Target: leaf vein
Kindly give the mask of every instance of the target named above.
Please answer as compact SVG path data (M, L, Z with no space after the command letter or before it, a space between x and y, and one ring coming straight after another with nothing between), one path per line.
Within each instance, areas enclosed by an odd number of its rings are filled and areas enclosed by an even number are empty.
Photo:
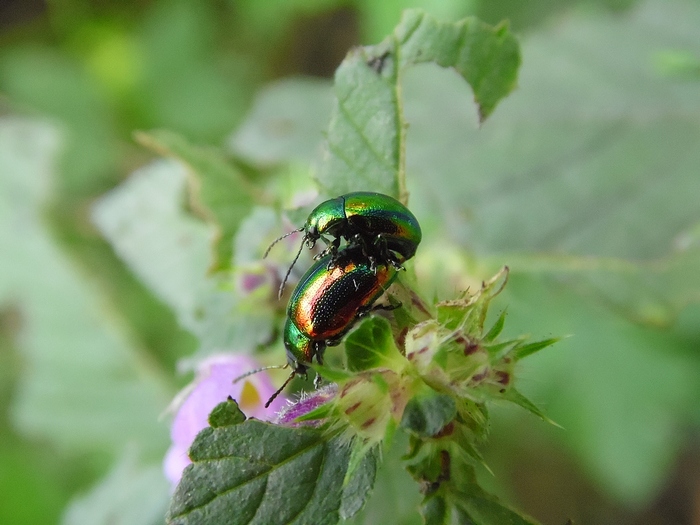
M393 172L395 167L390 164L389 160L373 147L368 138L360 128L359 124L357 122L350 114L344 101L339 101L339 106L341 113L360 137L362 142L366 147L380 163L387 167Z
M281 462L270 465L261 461L255 463L269 466L270 467L254 477L248 478L232 486L221 492L216 492L212 491L213 495L211 498L173 517L184 516L199 508L202 508L210 503L220 496L225 495L241 487L251 483L259 479L269 475L271 471L277 469L319 446L325 446L325 441L312 441L311 446L305 447L281 461ZM229 456L208 459L201 459L194 462L197 464L209 464L229 458L236 458L248 461L250 459L242 456L229 455Z
M416 22L413 27L409 28L403 38L400 42L402 45L407 43L414 35L417 31L420 26L424 23L425 19L425 13L421 13L419 17L416 20Z
M307 499L304 505L289 521L290 523L299 516L300 516L305 509L309 506L310 502L314 499L319 485L318 480L325 464L327 456L327 449L323 455L322 454L321 463L318 470L318 474L315 478L314 489L311 497ZM325 449L327 445L327 441L324 445Z

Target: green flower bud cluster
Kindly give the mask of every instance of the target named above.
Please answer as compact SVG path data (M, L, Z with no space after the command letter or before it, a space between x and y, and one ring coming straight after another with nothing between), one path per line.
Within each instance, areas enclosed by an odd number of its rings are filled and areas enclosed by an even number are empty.
M537 408L513 388L514 366L519 359L553 343L554 339L528 344L521 338L503 342L497 340L505 320L504 312L487 331L484 326L490 301L503 290L509 270L505 268L473 294L466 293L456 300L439 303L433 317L403 329L377 317L369 320L347 338L346 351L350 372L331 371L320 367L319 372L338 384L337 393L328 403L311 411L299 419L309 421L326 418L333 430L342 427L349 436L359 438L364 444L376 444L392 434L397 425L422 438L445 438L470 441L461 447L472 451L474 442L485 435L488 423L484 403L492 399L503 399L515 402L543 417Z

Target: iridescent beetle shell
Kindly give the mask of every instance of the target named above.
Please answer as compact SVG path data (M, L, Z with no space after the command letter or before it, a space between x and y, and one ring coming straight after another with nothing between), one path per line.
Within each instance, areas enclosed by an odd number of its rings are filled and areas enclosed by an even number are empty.
M328 244L328 248L322 254L335 254L340 246L341 238L345 239L349 245L362 247L364 254L373 266L377 263L385 265L391 264L397 268L405 261L413 257L422 238L421 228L414 214L397 200L387 195L373 192L353 192L323 202L311 212L303 228L305 241L309 248L313 248L317 240L323 238ZM324 236L333 237L329 243Z
M304 374L315 356L320 364L326 346L338 344L342 338L352 327L360 316L370 311L374 303L384 292L397 276L397 270L389 265L373 269L363 256L361 248L354 247L340 251L335 258L334 266L328 268L332 255L327 255L319 260L304 274L291 296L287 310L287 318L283 337L289 363L295 373Z

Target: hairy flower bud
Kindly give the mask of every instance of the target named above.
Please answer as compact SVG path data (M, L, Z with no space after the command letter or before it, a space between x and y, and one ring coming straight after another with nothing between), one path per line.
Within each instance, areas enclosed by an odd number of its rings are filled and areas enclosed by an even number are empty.
M359 374L343 385L339 392L336 404L341 417L347 422L353 433L367 440L374 441L380 441L385 437L388 425L393 417L395 422L399 422L409 398L409 390L405 381L395 372L388 370L381 370Z
M323 405L333 400L337 395L338 389L336 384L331 383L311 393L302 393L298 401L283 408L274 422L286 426L300 426L304 425L313 426L318 426L324 422L324 419L304 421L297 422L296 419L306 415Z
M433 319L419 324L406 335L405 345L407 358L415 367L420 376L429 383L435 385L441 385L443 389L458 389L476 386L490 375L491 369L488 353L479 341L460 331L448 330Z

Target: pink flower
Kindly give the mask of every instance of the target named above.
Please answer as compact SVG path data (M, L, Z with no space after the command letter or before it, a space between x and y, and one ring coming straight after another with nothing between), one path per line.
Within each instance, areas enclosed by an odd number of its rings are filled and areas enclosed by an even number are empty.
M233 384L234 379L251 370L259 368L260 364L254 359L248 356L232 354L223 354L206 359L199 367L194 382L184 391L173 421L171 429L172 444L164 459L164 473L174 487L179 481L183 470L191 462L187 453L198 432L209 425L207 419L212 409L230 396L235 399L246 416L264 420L274 420L279 412L286 403L286 398L281 394L267 409L263 406L276 390L268 374L262 371Z

